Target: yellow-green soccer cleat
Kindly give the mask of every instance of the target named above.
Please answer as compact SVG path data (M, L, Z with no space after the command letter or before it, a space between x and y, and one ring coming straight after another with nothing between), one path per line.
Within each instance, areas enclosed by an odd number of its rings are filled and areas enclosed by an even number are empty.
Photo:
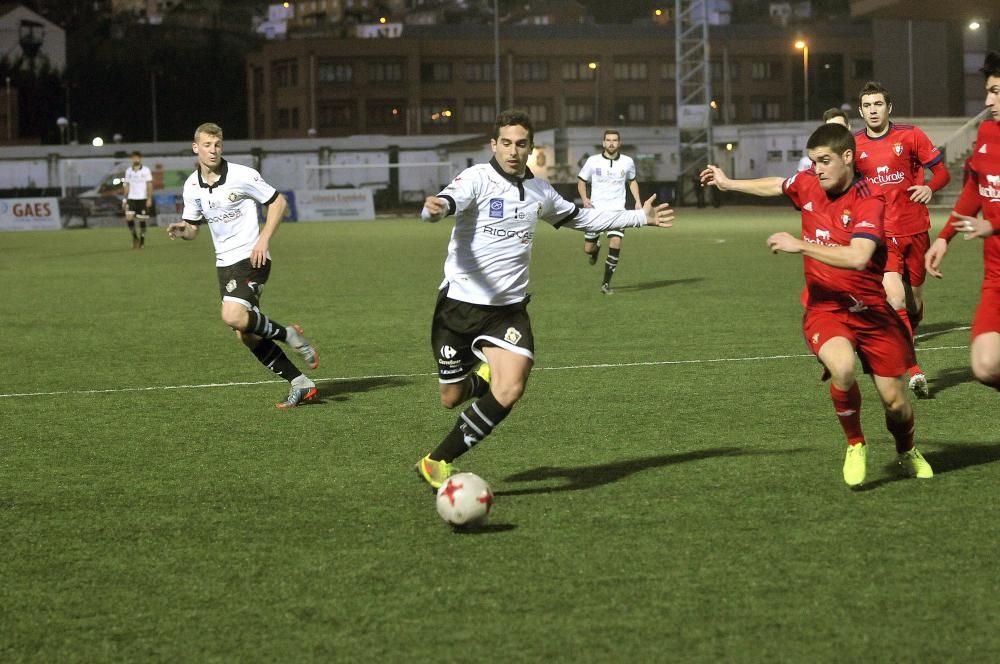
M905 475L921 479L928 479L933 477L933 469L916 447L897 456L897 462Z
M863 443L855 445L848 446L843 468L843 476L847 485L851 487L859 487L864 481L866 473L866 458L867 446Z
M476 370L475 373L481 377L488 385L491 380L491 370L489 364L483 361Z
M445 461L431 460L428 454L416 463L415 469L419 476L427 482L433 489L437 490L452 475L457 472L453 465Z

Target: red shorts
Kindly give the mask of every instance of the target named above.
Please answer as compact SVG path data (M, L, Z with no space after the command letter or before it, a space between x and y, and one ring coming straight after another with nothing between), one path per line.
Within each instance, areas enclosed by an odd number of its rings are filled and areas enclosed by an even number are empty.
M807 309L803 319L803 331L806 342L812 352L816 355L825 343L835 337L844 337L851 343L861 360L865 373L888 377L903 376L915 362L915 352L909 332L901 318L887 305L858 312L849 312L844 310L830 311Z
M888 253L884 272L897 272L902 276L903 280L913 286L921 286L926 278L926 272L924 258L930 246L929 234L925 232L915 235L886 238Z
M989 332L1000 332L1000 287L983 285L980 301L977 307L971 330L971 338L975 339L978 335Z

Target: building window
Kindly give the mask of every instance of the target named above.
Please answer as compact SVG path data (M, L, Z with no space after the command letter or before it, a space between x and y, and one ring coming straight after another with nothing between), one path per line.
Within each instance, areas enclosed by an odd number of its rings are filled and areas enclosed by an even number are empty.
M776 121L781 120L782 111L781 106L781 102L776 100L751 100L751 121Z
M298 70L297 61L292 58L287 60L280 60L272 62L272 75L273 87L290 87L298 85Z
M278 109L277 118L277 129L299 129L299 109L295 107L293 108L282 108Z
M496 118L496 110L493 102L480 101L476 102L467 102L464 106L461 119L468 124L490 124L494 122Z
M536 126L548 122L548 105L542 102L530 102L518 104L518 108L528 114L532 121Z
M495 79L495 63L468 63L465 67L465 80L469 82L493 82Z
M782 78L782 63L774 61L754 61L751 66L751 76L752 80L778 80Z
M710 63L711 74L713 82L723 82L726 71L723 61L715 61ZM740 79L740 67L738 62L730 61L728 65L729 81L735 81Z
M514 64L514 80L523 82L532 81L544 81L548 80L548 63L544 61L531 61L527 62L519 62Z
M441 82L450 82L452 79L452 70L451 63L444 62L421 63L421 81L426 83Z
M660 102L659 109L659 121L665 123L672 124L676 124L676 105L673 99Z
M613 68L614 80L647 80L647 64L644 62L615 62Z
M317 70L317 77L319 82L324 83L348 83L353 81L353 67L351 63L342 61L325 60L321 60L318 65Z
M593 100L568 100L565 109L567 123L584 124L591 124L594 119L594 104Z
M369 65L369 80L373 82L398 82L403 80L403 65L399 62L376 62Z
M675 62L662 62L660 69L660 77L665 80L676 80L677 66Z
M615 103L614 108L614 115L620 122L631 123L642 123L646 121L647 115L647 102L643 100L623 100Z
M405 103L401 101L380 100L378 101L369 101L367 107L367 119L370 126L390 127L397 126L403 126L405 123Z
M869 59L856 59L853 61L854 69L854 78L861 80L871 80L874 76L873 60Z
M595 80L596 69L589 68L589 63L571 62L564 62L561 67L563 80Z
M353 117L354 113L352 104L348 102L341 103L333 102L321 102L318 106L318 124L320 128L351 127L354 123Z

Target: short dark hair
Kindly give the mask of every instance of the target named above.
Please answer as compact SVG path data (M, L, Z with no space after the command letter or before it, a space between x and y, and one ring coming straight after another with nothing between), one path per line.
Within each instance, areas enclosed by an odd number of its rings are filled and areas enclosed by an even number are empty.
M138 150L134 150L130 153L132 157L133 156L137 156L141 157L141 152Z
M1000 77L1000 51L991 51L986 54L983 67L979 71L983 74L985 78L994 77Z
M618 130L612 129L605 129L604 133L602 138L606 138L607 136L612 134L618 136L619 140L621 137L620 133Z
M892 103L892 101L889 92L880 82L874 81L868 81L862 89L858 96L859 105L863 96L877 94L882 94L887 105Z
M509 109L501 112L497 117L493 131L493 139L496 140L499 138L500 129L509 126L521 126L528 131L529 142L533 143L534 127L529 115L522 111Z
M822 116L822 119L824 123L828 122L832 119L838 117L842 118L846 121L849 121L848 115L841 109L836 107L832 107L824 112Z
M840 156L847 150L856 151L856 146L853 134L845 127L837 123L829 123L819 126L810 136L806 145L807 151L822 147L826 147Z

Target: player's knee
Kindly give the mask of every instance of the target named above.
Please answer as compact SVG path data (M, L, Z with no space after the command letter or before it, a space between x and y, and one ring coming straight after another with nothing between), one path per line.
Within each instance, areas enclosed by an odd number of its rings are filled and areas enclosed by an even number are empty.
M491 391L498 402L506 407L512 407L524 394L525 384L522 380L509 383L494 383L491 387Z
M246 310L241 308L237 309L232 309L224 308L221 313L221 319L225 324L238 332L247 326L247 315Z
M442 406L446 409L454 409L463 402L463 393L461 389L449 384L450 385L442 385L440 392L440 401Z

